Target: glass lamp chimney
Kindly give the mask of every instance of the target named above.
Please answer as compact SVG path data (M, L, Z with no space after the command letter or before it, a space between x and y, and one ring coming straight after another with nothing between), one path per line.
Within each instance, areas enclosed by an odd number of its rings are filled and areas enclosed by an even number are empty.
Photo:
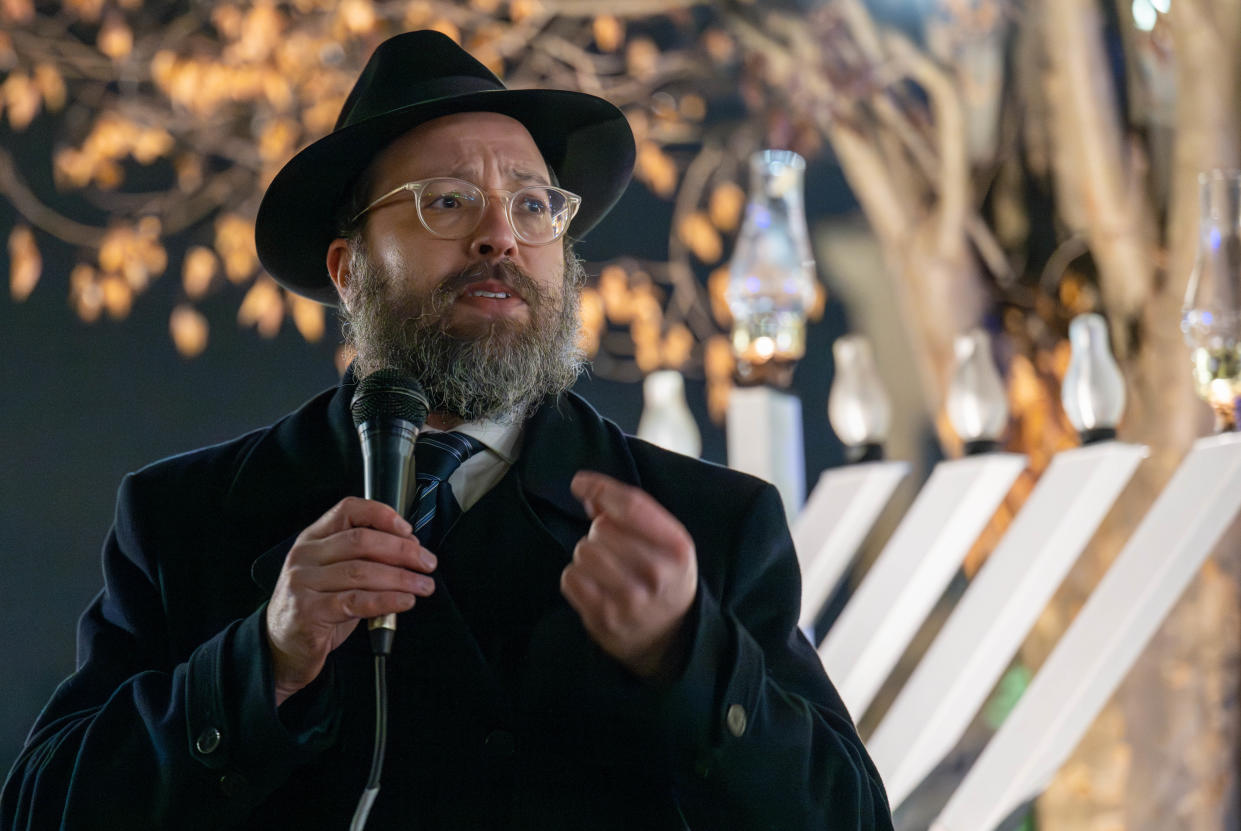
M1117 425L1125 407L1126 393L1123 377L1110 349L1108 331L1104 320L1099 314L1081 314L1072 320L1069 330L1071 357L1061 389L1062 404L1070 421L1079 433L1083 444L1115 438Z
M1241 401L1241 170L1212 170L1200 175L1201 217L1197 256L1188 283L1180 327L1190 350L1195 391L1216 411L1217 429L1237 430L1238 405Z
M971 454L995 449L999 438L1006 426L1009 414L1006 392L992 356L990 338L983 329L976 329L956 337L954 341L955 364L947 395L947 411L950 422L964 443L966 453Z
M828 399L828 417L833 430L848 449L847 453L851 461L868 461L882 458L882 444L888 437L891 421L891 404L879 378L870 341L861 335L844 335L833 343L834 375Z
M750 160L750 192L743 222L730 265L727 300L734 321L731 339L742 381L752 369L770 363L792 364L805 354L805 317L816 295L813 261L803 204L804 159L793 151L767 150L754 154Z

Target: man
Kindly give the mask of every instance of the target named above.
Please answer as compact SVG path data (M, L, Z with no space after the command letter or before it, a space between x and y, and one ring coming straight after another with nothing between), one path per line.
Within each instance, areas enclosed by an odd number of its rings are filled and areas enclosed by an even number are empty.
M264 266L287 288L340 306L359 357L342 384L273 425L222 445L162 461L126 478L104 554L106 586L80 622L78 671L56 690L5 787L0 818L6 828L346 828L365 781L373 741L370 654L362 619L397 613L401 622L389 664L390 727L383 782L368 829L864 829L892 827L881 784L814 652L797 630L798 569L778 498L766 483L628 438L567 390L577 373L576 305L583 274L564 241L589 229L621 195L632 166L633 140L622 114L600 98L563 91L511 91L446 37L418 31L381 44L346 103L336 130L295 157L271 183L255 231ZM347 412L357 379L387 366L420 378L432 409L419 446L456 446L466 461L434 489L435 511L418 495L405 514L361 498L361 452Z

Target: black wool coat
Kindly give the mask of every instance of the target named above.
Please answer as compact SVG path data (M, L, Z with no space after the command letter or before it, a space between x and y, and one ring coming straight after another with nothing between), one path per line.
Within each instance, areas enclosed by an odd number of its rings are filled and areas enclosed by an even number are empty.
M574 829L890 829L891 820L881 782L815 653L797 629L799 573L780 501L773 487L747 475L668 452L624 434L573 394L549 400L527 424L520 458L501 481L457 521L440 547L435 593L401 616L389 670L389 738L382 783L367 829ZM279 570L297 534L344 496L362 491L362 459L346 406L354 389L349 379L273 425L217 446L166 459L125 478L104 552L105 586L79 622L79 669L60 686L38 720L0 798L0 829L346 829L365 782L374 735L372 662L363 625L334 653L318 681L275 708L263 615ZM559 591L559 575L589 523L568 482L583 467L643 488L684 523L696 543L700 585L688 620L691 648L681 677L655 688L633 677L596 647Z

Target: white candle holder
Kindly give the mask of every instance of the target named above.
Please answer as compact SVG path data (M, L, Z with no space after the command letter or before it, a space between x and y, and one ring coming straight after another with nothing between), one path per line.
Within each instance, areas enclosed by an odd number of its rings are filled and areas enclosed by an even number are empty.
M893 806L898 806L957 743L1063 579L1148 451L1144 446L1105 442L1062 452L1055 456L1004 536L972 582L867 743Z
M1017 454L989 453L940 463L819 648L820 659L850 712L858 718L865 710L985 526L1025 465L1026 457Z
M1084 734L1241 508L1241 434L1231 433L1199 439L1033 680L931 827L932 831L988 831L1019 807L1041 793Z
M824 471L801 512L793 523L792 532L802 574L801 613L799 623L808 638L813 639L813 626L818 614L897 486L908 475L910 464L899 461L881 461L848 465Z

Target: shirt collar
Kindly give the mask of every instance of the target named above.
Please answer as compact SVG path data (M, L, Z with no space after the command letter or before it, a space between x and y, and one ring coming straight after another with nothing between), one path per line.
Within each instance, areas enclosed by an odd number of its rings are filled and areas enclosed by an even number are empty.
M514 464L520 449L520 444L524 429L524 422L511 423L507 424L492 420L483 420L463 423L452 429L456 432L460 432L475 438L509 465ZM430 427L424 427L422 432L440 432Z

